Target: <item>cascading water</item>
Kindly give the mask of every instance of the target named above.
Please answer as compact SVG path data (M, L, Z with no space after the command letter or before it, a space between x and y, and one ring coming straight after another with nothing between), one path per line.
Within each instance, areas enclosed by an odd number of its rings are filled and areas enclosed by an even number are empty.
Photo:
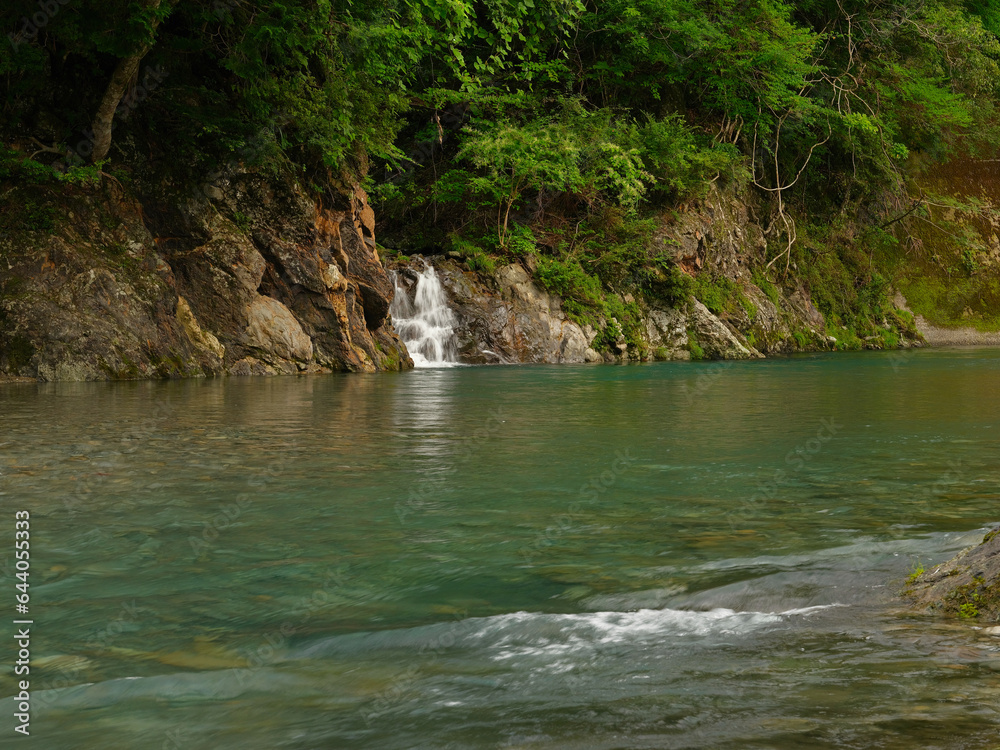
M447 306L446 295L434 268L426 263L423 271L414 272L415 278L411 299L409 289L401 282L401 273L393 272L395 294L390 311L395 328L410 354L416 367L439 367L457 364L457 349L454 330L457 320L452 310Z

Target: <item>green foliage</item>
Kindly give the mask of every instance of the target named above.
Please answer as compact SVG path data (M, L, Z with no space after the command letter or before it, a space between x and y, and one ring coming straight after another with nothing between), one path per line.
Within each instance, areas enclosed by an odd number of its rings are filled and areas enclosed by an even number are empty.
M102 169L104 161L93 164L85 165L70 166L63 172L56 172L57 179L68 183L89 186L95 186L100 183L103 174Z
M966 619L977 619L980 613L976 605L967 601L961 605L958 611L959 616Z
M232 216L233 222L239 230L245 234L250 231L252 222L249 216L235 209Z
M961 265L963 270L967 275L971 276L979 272L981 266L975 250L967 247L962 249L961 254Z
M848 243L840 241L840 225L816 226L802 226L802 246L793 253L800 277L804 280L813 303L826 318L825 336L836 338L837 350L852 350L866 348L896 348L901 341L896 330L912 330L912 325L899 316L893 300L893 278L906 260L894 238L879 229L870 230Z
M906 580L908 584L913 584L926 572L926 568L919 560L911 567L911 571Z
M947 598L947 606L963 619L976 619L988 611L996 611L1000 603L1000 588L997 584L989 585L982 576L975 576L970 583L957 587Z
M592 323L617 319L621 335L639 350L638 313L623 301L629 293L673 305L693 294L716 314L755 318L759 312L736 283L704 274L692 280L651 237L664 209L707 196L712 185L755 186L773 222L771 258L788 248L791 213L800 218L790 258L841 347L898 346L897 328L907 326L890 299L891 287L904 285L924 311L936 305L950 322L969 315L974 326L1000 325L987 311L1000 308L1000 287L971 228L950 229L956 249L920 264L944 270L925 284L909 276L891 228L847 232L840 217L859 214L876 227L916 165L934 165L956 153L993 155L1000 140L996 103L1000 78L1000 3L990 0L872 3L859 0L369 0L286 0L281 3L202 0L79 0L57 4L41 30L25 24L40 8L35 0L10 0L0 11L10 44L1 45L0 181L70 190L90 190L115 166L119 182L151 171L209 173L219 165L252 164L265 175L292 176L318 195L341 192L373 166L369 191L379 207L379 235L406 252L458 249L469 267L491 274L500 258L536 261L539 282L565 297L569 314ZM116 119L109 165L73 165L66 149L79 150L119 60L142 54L139 75ZM42 232L53 228L43 209L27 207L17 221ZM759 269L752 279L776 306L781 299L774 278ZM245 232L250 220L237 213L232 220ZM151 68L157 85L141 86Z
M984 29L995 35L1000 36L1000 3L996 0L966 0L965 6L971 15L978 16L981 23Z
M0 50L0 72L5 75L4 121L11 127L73 145L83 137L118 59L146 51L143 65L164 67L166 79L119 115L116 136L139 133L190 154L189 163L237 159L287 160L321 189L345 167L363 172L368 154L395 166L407 163L407 147L397 136L410 117L425 118L411 133L439 145L439 157L465 162L473 191L499 209L500 245L505 245L508 214L523 201L569 192L587 212L606 202L633 209L646 200L681 200L700 193L712 179L751 173L764 184L785 185L804 163L810 168L796 189L849 191L867 181L897 184L901 161L914 151L946 152L960 143L988 143L998 76L1000 13L994 0L936 0L900 6L856 0L605 0L492 0L487 4L464 0L289 0L279 3L76 0L55 10L40 30L27 22L40 7L31 0L11 0L0 13L12 41ZM467 127L458 144L445 144L454 124L442 125L441 112L450 106L462 109Z
M507 120L479 120L465 132L458 158L468 160L479 172L467 181L467 188L482 205L498 205L498 235L501 248L508 245L510 216L526 194L532 194L540 204L547 194L570 194L577 200L591 206L610 204L634 210L644 193L650 175L643 170L640 151L628 144L635 136L634 128L617 122L610 111L589 113L573 100L564 100L560 113L551 117L536 117L522 124ZM465 195L456 191L447 194L450 199L457 200Z
M780 293L777 287L770 281L762 270L758 269L753 272L751 279L754 284L759 288L772 303L775 307L779 307L780 303Z
M591 319L594 313L601 314L604 310L604 294L598 279L586 272L575 259L566 261L544 256L537 258L535 276L544 288L565 298L563 308L569 316L583 322Z
M511 254L518 257L525 257L533 254L536 249L537 241L530 227L523 224L516 224L511 229L508 240L508 249Z
M487 253L477 248L466 256L465 263L469 270L483 273L487 275L494 275L497 265L495 260Z
M15 150L0 146L0 179L14 179L23 184L43 185L61 182L73 185L94 186L100 183L104 161L88 165L68 166L62 165L57 169L29 158Z
M706 357L704 350L689 333L688 342L688 348L690 352L692 360L702 360Z
M706 273L701 273L694 281L693 295L715 315L735 314L739 308L743 309L751 321L757 316L757 309L753 302L744 295L740 286L726 277L714 277Z
M702 195L711 181L722 174L740 172L741 157L737 149L730 144L700 143L700 139L678 114L673 114L658 120L650 117L635 130L637 147L642 155L645 168L651 179L651 189L660 200L681 200L689 197Z

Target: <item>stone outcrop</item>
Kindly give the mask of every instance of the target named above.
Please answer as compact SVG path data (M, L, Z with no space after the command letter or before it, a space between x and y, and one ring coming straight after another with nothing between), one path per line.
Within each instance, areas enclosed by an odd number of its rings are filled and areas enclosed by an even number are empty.
M407 280L407 263L418 269L429 261L437 270L459 320L457 332L461 360L470 363L521 362L575 362L705 358L710 359L742 359L807 350L830 350L837 347L837 338L827 333L827 322L812 301L807 285L793 274L780 286L758 276L766 261L767 239L753 212L752 197L713 187L703 199L691 203L676 214L664 215L646 250L649 258L662 265L664 257L703 290L707 286L727 295L726 305L715 304L711 310L694 296L670 305L653 297L636 299L628 293L620 297L622 304L638 304L642 311L639 335L630 329L631 341L627 341L617 320L595 319L585 326L567 317L561 298L542 289L532 277L532 257L490 271L472 270L456 251L445 256L419 257L394 266ZM906 333L900 346L920 345ZM866 346L879 347L875 340Z
M912 609L919 612L951 615L982 623L1000 623L1000 526L987 534L981 544L964 551L951 560L913 577L908 582L903 594Z
M387 318L393 289L374 247L374 216L360 187L353 185L334 206L320 206L295 184L266 179L250 172L223 174L205 189L183 194L164 184L131 195L107 180L102 186L57 195L62 214L51 228L0 236L0 374L51 380L84 380L397 369L413 365Z
M459 322L455 330L460 360L473 364L529 362L542 363L580 363L590 361L603 361L603 357L589 347L597 332L583 327L568 319L562 309L559 297L539 289L520 265L509 265L499 269L494 277L469 272L453 259L431 259ZM402 277L405 283L412 283L414 276L402 268Z
M470 271L453 258L414 258L410 264L396 267L408 289L425 263L431 263L436 270L459 322L455 330L460 360L470 364L505 363L583 363L635 359L622 335L606 344L602 353L596 350L599 331L594 327L573 322L564 311L560 297L542 290L519 263L499 267L493 275ZM690 359L693 342L705 357L723 359L742 359L762 356L740 333L714 315L699 301L692 299L681 307L666 309L649 309L646 316L645 359ZM609 321L597 321L603 326Z

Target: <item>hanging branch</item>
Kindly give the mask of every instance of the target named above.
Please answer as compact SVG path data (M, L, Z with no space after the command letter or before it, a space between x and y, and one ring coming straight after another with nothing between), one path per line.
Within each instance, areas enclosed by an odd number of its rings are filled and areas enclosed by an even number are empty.
M910 208L898 216L878 226L879 229L884 229L906 218L919 208L925 205L925 201L922 189L921 194L919 198L914 199L913 203Z
M790 114L789 110L779 120L775 135L774 158L775 180L776 187L769 187L764 185L757 179L756 170L757 126L755 126L754 141L751 165L753 184L760 189L776 195L778 215L784 224L787 241L786 249L766 264L766 268L770 269L780 258L785 257L786 261L785 273L787 273L790 263L790 256L791 250L797 238L797 230L794 218L789 215L785 209L784 192L795 186L807 168L816 149L830 140L832 136L832 126L828 125L828 134L823 140L815 143L810 147L804 162L793 179L782 185L779 160L780 148L780 134L785 121Z

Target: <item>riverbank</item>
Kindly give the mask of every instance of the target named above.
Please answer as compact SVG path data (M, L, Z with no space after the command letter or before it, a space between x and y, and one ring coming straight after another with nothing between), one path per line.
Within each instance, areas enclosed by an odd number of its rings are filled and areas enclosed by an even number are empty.
M693 359L744 359L797 352L872 349L905 349L925 344L909 310L893 301L891 284L878 273L858 288L856 260L844 260L828 246L821 254L808 252L786 268L769 267L767 230L758 217L762 211L758 198L745 188L712 185L703 197L687 203L683 212L663 212L611 235L620 246L601 248L617 265L606 264L594 255L587 264L578 258L556 260L540 238L544 227L522 232L527 239L516 253L489 253L472 244L444 253L406 255L397 248L383 251L389 267L401 276L403 292L413 297L418 275L431 267L439 279L455 317L455 348L464 363L638 361ZM857 253L867 240L861 239L849 251Z
M124 192L109 181L74 187L16 185L5 192L8 233L0 242L0 375L43 380L104 380L393 370L413 366L389 313L396 290L387 272L397 272L403 293L413 295L417 275L430 266L440 281L453 317L456 360L469 364L528 362L553 363L757 358L794 352L1000 344L987 318L972 316L976 326L956 327L922 287L948 289L940 277L943 262L926 266L926 276L897 276L900 284L919 291L913 311L888 277L902 257L873 255L881 269L863 286L854 285L850 262L835 259L827 244L806 244L786 269L769 268L766 229L757 220L760 200L745 190L715 186L683 211L660 214L609 254L624 254L613 278L589 274L582 265L554 260L543 245L523 246L520 256L485 254L475 247L415 256L375 244L376 215L358 184L325 209L293 180L266 178L234 166L191 195L154 181ZM943 258L957 249L938 243L923 250ZM26 218L10 219L18 200L32 207ZM931 322L920 310L947 320L948 325ZM985 265L974 280L984 284Z

